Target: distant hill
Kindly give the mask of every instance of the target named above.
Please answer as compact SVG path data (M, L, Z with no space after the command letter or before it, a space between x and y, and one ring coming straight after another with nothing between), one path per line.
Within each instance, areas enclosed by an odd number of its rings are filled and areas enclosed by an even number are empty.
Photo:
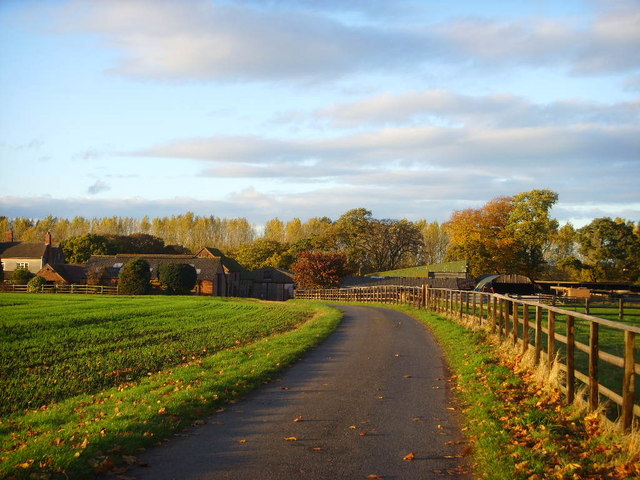
M429 277L430 272L435 274L440 273L467 273L467 260L462 260L458 261L427 265L374 273L369 276L403 277L419 278L424 277Z

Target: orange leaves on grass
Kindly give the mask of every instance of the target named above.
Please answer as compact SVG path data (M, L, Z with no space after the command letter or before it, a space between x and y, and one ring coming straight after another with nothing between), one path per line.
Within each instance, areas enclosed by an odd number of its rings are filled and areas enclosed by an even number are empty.
M285 437L284 440L290 442L294 442L298 440L297 437L293 436L289 436L291 437Z

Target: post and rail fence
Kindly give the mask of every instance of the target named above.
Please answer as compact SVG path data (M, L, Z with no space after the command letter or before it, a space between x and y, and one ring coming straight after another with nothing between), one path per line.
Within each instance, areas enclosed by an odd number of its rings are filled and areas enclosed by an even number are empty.
M640 417L640 406L636 401L636 376L640 375L639 350L635 344L640 336L640 326L610 320L544 303L532 298L522 298L492 293L421 287L383 285L334 289L296 290L295 298L337 302L366 302L388 304L407 304L433 311L446 317L484 328L510 342L523 354L532 349L535 366L545 361L549 368L556 362L564 377L560 385L568 403L572 403L579 390L583 390L591 411L597 409L603 397L616 405L623 430L629 432ZM604 346L611 351L604 351L600 346Z
M118 295L118 286L87 285L65 284L64 285L52 284L46 284L39 287L36 292L30 292L33 293L46 293L79 294L95 294ZM29 288L28 285L18 285L7 283L6 284L0 283L0 292L25 293L29 292Z

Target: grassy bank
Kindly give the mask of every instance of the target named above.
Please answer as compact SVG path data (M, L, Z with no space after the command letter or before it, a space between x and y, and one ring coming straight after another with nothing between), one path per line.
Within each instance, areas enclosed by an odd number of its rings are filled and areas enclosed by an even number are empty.
M0 476L22 478L85 478L92 473L117 472L135 459L139 449L159 442L266 381L332 332L340 321L341 314L330 308L306 302L268 303L254 301L183 297L149 297L145 298L0 295L0 323L2 330L2 380L8 386L1 402L5 412L0 425ZM39 394L35 405L19 394L20 384ZM47 391L57 392L47 398ZM65 389L55 388L62 383Z
M638 440L614 433L595 415L590 415L576 406L564 407L557 389L542 387L534 378L533 372L523 365L521 357L499 354L503 347L493 338L480 331L471 331L461 325L425 311L406 306L395 306L400 310L425 323L437 338L444 351L453 375L456 395L461 404L464 423L475 465L477 478L515 480L611 478L616 479L640 478L639 458L629 454L629 442Z

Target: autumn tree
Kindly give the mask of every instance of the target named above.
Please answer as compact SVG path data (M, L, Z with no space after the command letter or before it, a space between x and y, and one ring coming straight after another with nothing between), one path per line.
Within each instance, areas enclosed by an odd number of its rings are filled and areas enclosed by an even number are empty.
M307 289L326 288L335 288L339 287L342 280L347 273L346 264L346 255L334 252L313 251L311 252L302 252L292 266L295 282L299 288Z
M405 219L399 220L383 219L385 220L372 220L367 228L360 238L359 245L365 253L370 269L377 272L397 269L405 257L409 255L416 255L423 247L422 235L417 225Z
M564 280L580 280L583 265L579 258L579 254L577 250L577 232L571 223L567 223L558 229L552 236L550 245L545 254L545 258L548 267L544 276L549 279Z
M149 293L150 289L150 280L151 276L150 271L150 266L148 262L140 258L136 258L125 264L120 271L118 283L118 289L121 294L140 295Z
M280 242L263 238L259 238L252 242L242 246L230 255L236 259L239 263L249 270L254 270L266 267L273 267L284 268L283 264L287 262L285 256L288 246Z
M489 202L484 206L478 209L466 209L453 212L450 219L444 226L449 237L450 241L445 260L449 261L460 260L467 260L469 264L469 270L473 277L488 273L495 273L509 271L514 263L514 240L507 235L506 227L512 210L512 197L499 197Z

